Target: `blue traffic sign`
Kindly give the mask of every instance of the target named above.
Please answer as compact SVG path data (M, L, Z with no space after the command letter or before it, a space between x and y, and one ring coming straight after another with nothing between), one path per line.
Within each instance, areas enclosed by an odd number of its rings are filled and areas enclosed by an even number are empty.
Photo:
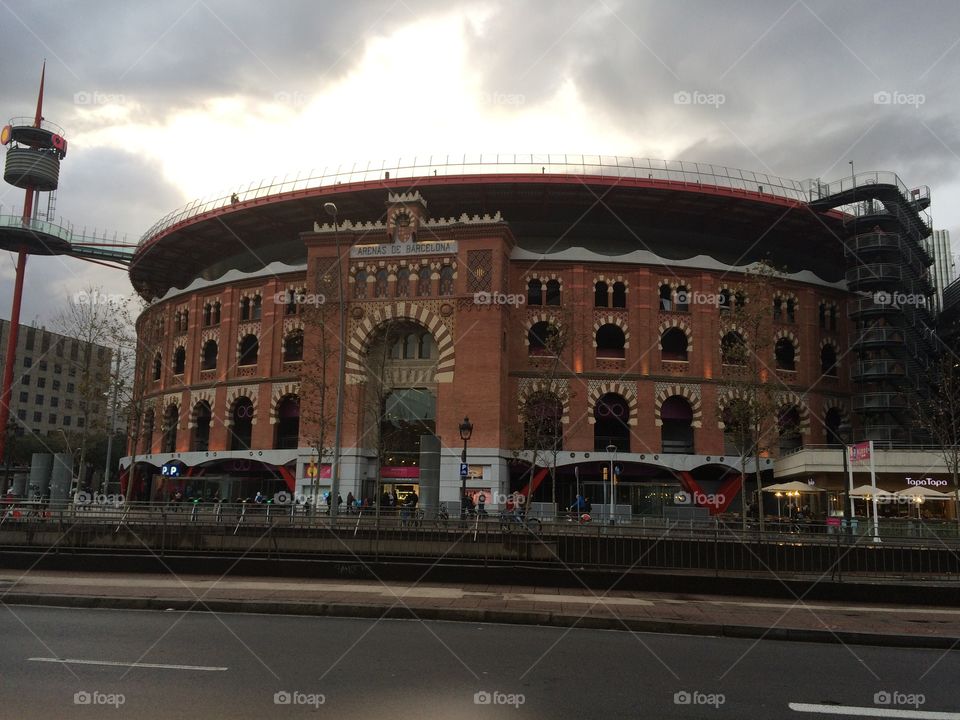
M469 465L466 463L460 463L460 477L469 477Z

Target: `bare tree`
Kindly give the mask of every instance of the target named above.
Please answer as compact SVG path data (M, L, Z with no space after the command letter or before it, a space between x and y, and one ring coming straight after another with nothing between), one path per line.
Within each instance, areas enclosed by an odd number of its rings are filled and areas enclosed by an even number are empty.
M339 339L329 328L338 321L335 305L326 301L337 297L337 273L336 260L331 260L330 264L318 268L314 284L315 292L298 294L290 299L297 303L304 325L303 342L303 358L300 373L302 427L299 431L316 455L316 472L311 483L313 508L318 508L319 499L320 477L325 460L332 457L336 418L336 404Z
M62 347L57 348L57 355L62 357L72 373L76 375L76 385L80 394L78 429L73 435L79 438L78 481L82 483L85 473L87 448L92 437L99 432L112 432L112 428L107 428L103 409L109 401L108 392L111 387L112 357L113 350L103 351L105 346L113 347L120 308L120 302L115 296L106 294L101 287L90 285L73 296L53 319L54 327L60 334L77 342L79 351L75 354Z
M937 380L936 390L925 397L917 395L913 399L911 409L918 425L930 435L936 444L953 481L956 519L960 527L960 362L954 354L948 352L939 359L935 368L935 376Z
M549 468L551 483L551 502L557 504L556 471L559 454L562 450L562 421L563 407L569 404L571 393L566 378L570 374L564 358L566 351L572 345L575 331L572 314L568 309L552 308L551 320L536 324L529 332L532 363L538 368L537 387L526 398L520 408L520 433L515 439L520 442L514 450L515 457L527 452L531 453L531 480L540 461Z
M775 291L774 282L781 274L768 263L760 261L744 272L737 283L731 287L721 312L721 376L725 388L718 411L740 458L742 477L746 478L747 459L752 457L755 466L759 524L762 531L764 524L760 458L771 449L768 440L772 435L772 422L780 408L781 386L775 374L775 344L772 314ZM741 489L744 508L742 523L746 529L746 486Z

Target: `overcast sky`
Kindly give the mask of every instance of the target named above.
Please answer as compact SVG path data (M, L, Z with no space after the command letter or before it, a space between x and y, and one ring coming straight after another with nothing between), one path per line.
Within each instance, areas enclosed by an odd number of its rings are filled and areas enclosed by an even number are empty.
M908 186L930 185L934 227L949 229L955 244L960 243L960 141L957 98L960 81L960 3L816 0L732 2L706 0L533 2L295 1L256 2L208 0L58 2L0 0L0 116L33 115L41 62L47 58L45 117L64 127L71 147L62 167L57 213L77 227L106 228L135 239L163 215L195 198L244 185L252 180L358 161L463 153L593 153L716 163L798 179L844 177L852 159L857 170L895 170ZM127 275L73 259L30 258L22 319L47 322L68 296L92 281L115 293L129 293ZM0 253L0 317L9 317L14 262ZM22 190L0 187L3 213L22 205Z

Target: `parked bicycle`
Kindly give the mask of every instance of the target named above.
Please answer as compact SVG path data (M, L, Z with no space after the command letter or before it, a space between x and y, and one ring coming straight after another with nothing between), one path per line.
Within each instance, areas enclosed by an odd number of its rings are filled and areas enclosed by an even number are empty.
M504 511L500 513L499 522L501 532L509 533L515 530L521 529L539 536L542 532L542 522L537 518L521 513Z

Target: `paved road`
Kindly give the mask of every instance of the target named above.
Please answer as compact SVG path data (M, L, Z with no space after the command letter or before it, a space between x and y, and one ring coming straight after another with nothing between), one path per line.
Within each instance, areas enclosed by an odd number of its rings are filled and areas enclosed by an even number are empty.
M12 606L0 608L0 717L28 720L58 718L294 718L298 717L443 719L484 718L717 718L836 718L842 715L806 711L820 706L873 708L866 717L885 717L873 710L900 711L892 717L960 719L960 653L582 630L458 623L110 610L89 610ZM899 705L875 705L875 694L887 692Z

